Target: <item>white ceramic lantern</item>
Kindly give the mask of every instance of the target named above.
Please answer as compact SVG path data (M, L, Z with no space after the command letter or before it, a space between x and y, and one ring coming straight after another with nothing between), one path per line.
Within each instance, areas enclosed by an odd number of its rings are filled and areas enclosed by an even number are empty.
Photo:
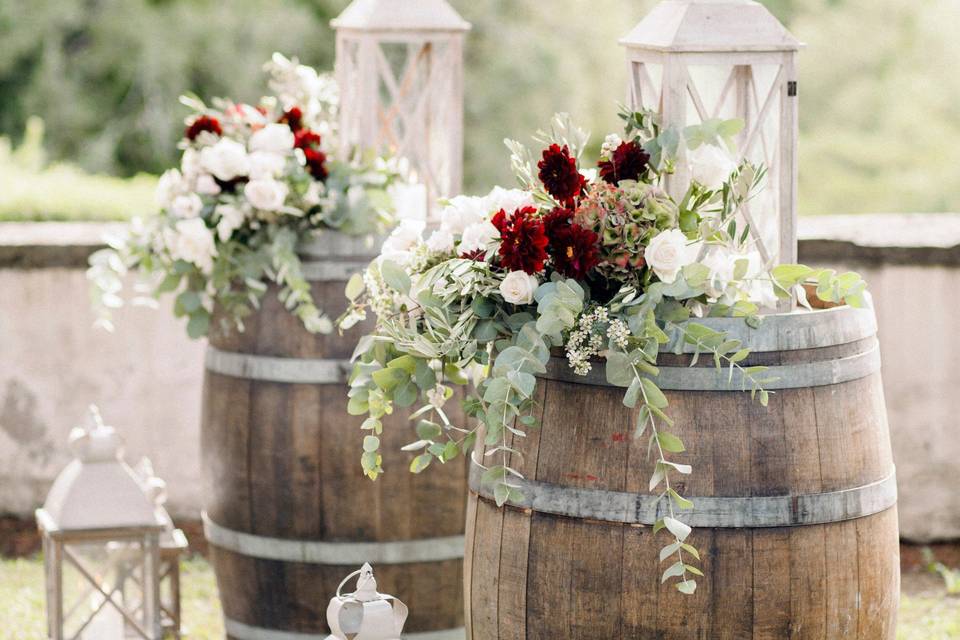
M362 568L346 577L338 587L336 596L330 600L327 611L328 625L332 633L326 640L399 640L408 614L408 609L402 602L387 594L381 594L376 591L377 586L370 564L364 564ZM342 595L341 590L352 577L357 577L356 590L352 594Z
M48 637L52 640L123 640L129 638L160 640L162 632L159 591L160 538L164 527L137 474L122 460L121 441L115 430L102 422L96 408L92 408L93 423L91 427L72 429L69 448L75 457L55 480L44 506L35 513L43 540L47 593Z
M354 0L332 24L336 31L336 76L341 95L339 135L344 154L356 149L373 149L409 159L418 180L425 185L428 202L459 193L462 185L463 141L463 42L470 25L444 0Z
M801 45L763 5L752 0L664 0L657 5L620 43L626 47L629 67L629 98L633 106L659 111L665 126L683 127L716 118L741 118L745 124L730 154L767 166L768 174L763 193L743 206L741 214L749 225L758 251L768 264L796 262L797 168L797 57ZM674 197L681 197L689 184L689 169L682 157L675 174L668 179L668 188Z

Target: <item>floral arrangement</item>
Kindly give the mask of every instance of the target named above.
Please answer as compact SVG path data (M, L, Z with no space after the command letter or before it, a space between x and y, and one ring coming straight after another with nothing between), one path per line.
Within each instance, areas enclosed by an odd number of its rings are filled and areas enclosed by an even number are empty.
M670 533L660 558L675 558L662 578L674 578L681 593L695 592L698 551L686 541L691 530L679 513L693 505L675 489L674 474L691 474L691 467L670 459L685 448L671 428L667 399L656 384L658 352L671 340L712 356L718 368L739 369L744 387L766 406L770 379L762 366L740 366L749 353L740 342L695 321L700 316L739 316L753 327L762 321L761 311L802 294L805 281L816 280L821 298L857 305L863 302L864 284L859 277L800 265L765 265L738 210L763 189L764 168L732 161L733 139L742 123L715 120L679 131L661 127L653 114L624 111L625 134L606 137L596 169L581 167L586 135L561 115L536 138L545 148L537 159L519 142L506 141L521 189L495 189L485 197L455 197L445 205L439 227L424 238L422 224L403 222L385 242L381 256L347 285L350 307L339 323L350 327L372 310L377 316L376 331L359 342L349 396L349 412L365 416L362 467L371 479L382 473L379 439L384 415L415 404L416 439L404 449L416 453L409 468L415 473L467 453L481 437L487 454L474 457L499 505L519 497L519 472L507 466L508 434L521 435L538 422L533 414L536 375L544 373L552 350L563 350L573 372L585 375L595 366L604 366L608 382L625 388L623 403L637 412L635 438L646 436L655 462L649 488L668 504L654 530ZM463 405L473 424L453 424L444 409L455 384L465 384L471 374L477 384ZM664 191L664 179L675 172L681 146L693 179L679 202Z
M193 112L185 121L180 168L163 173L156 192L160 213L145 220L135 220L129 233L109 240L110 248L93 254L89 271L102 326L110 327L110 310L121 305L122 277L130 270L138 270L144 282L137 287L158 294L176 291L175 315L188 317L187 333L194 338L207 334L215 304L226 319L243 329L243 318L253 312L271 281L280 287L280 298L311 332L330 332L334 325L313 300L296 251L305 236L326 228L357 235L385 233L395 218L394 191L403 187L399 181L405 172L401 162L369 157L337 158L333 154L336 144L337 88L332 78L277 53L265 67L273 96L264 97L257 106L216 98L210 107L193 95L180 98Z

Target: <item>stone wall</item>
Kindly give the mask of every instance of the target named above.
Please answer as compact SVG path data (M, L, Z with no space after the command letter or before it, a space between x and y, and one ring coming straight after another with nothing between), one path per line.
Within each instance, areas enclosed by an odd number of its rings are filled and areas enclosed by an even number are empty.
M915 542L960 539L960 327L955 300L960 292L960 214L884 214L810 217L801 219L800 260L806 263L860 271L870 286L878 318L885 394L898 479L901 536Z
M87 404L98 403L108 421L123 432L130 460L149 454L159 475L168 480L171 510L176 518L197 518L201 502L199 423L203 343L187 340L182 322L173 318L167 300L159 310L126 307L116 315L116 333L93 329L84 270L86 255L99 245L105 225L51 224L0 224L0 511L28 516L42 501L53 477L67 460L65 445L68 430L84 418ZM951 302L960 290L960 214L829 216L802 219L800 256L804 262L859 269L870 283L879 319L887 403L899 480L902 535L913 541L960 538L960 394L954 388L960 380L960 329Z

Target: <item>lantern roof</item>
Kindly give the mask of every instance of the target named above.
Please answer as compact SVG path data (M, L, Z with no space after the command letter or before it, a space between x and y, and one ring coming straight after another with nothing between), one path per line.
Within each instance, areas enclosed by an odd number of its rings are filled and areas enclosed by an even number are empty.
M620 40L620 44L630 48L677 52L772 51L794 51L804 46L761 4L753 0L664 0L653 8L633 30Z
M103 424L94 409L95 424L92 428L78 427L71 431L69 443L75 457L56 478L43 506L44 522L61 531L70 531L148 527L162 527L164 523L158 517L154 502L147 493L139 475L122 460L122 440L114 428Z
M467 31L472 27L444 0L355 0L330 24L336 29L344 29L364 31Z

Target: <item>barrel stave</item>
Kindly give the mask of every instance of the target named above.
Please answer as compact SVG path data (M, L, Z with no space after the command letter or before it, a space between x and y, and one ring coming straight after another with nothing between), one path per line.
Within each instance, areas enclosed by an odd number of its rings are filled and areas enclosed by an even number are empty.
M463 459L417 476L407 473L410 455L399 450L415 437L411 423L399 415L385 418L382 448L387 477L375 483L363 476L359 463L357 420L347 414L343 380L314 384L255 380L206 371L202 439L206 471L207 514L214 525L235 533L309 543L398 542L463 535L465 475ZM211 543L211 559L217 575L229 637L241 638L267 631L316 634L326 631L325 606L343 578L357 568L354 563L334 564L265 558ZM242 333L215 313L209 340L211 347L225 352L288 359L348 360L359 337L371 328L368 321L340 335L310 335L278 298L279 287L269 286L259 310L244 320L245 329ZM431 561L375 564L379 590L402 598L409 606L408 632L455 629L463 624L461 558ZM344 275L364 262L355 240L327 233L311 249L305 269L316 301L330 317L338 317L346 307ZM458 419L458 410L450 406L451 419Z
M510 507L499 509L487 498L472 493L468 509L467 597L469 638L688 638L856 640L887 640L894 637L899 577L896 507L842 522L746 529L701 527L694 530L689 541L703 553L697 593L689 597L658 581L664 567L656 556L669 537L653 535L650 527L580 519ZM730 497L798 496L850 490L886 479L893 471L880 374L875 373L837 383L776 390L765 409L745 394L733 391L666 391L675 428L689 450L667 458L694 466L693 476L672 475L673 486L684 495ZM622 406L622 389L541 378L537 388L543 412L542 426L513 444L523 451L522 471L527 479L570 487L647 494L653 462L647 458L647 439L633 440L635 412ZM748 362L775 366L844 359L876 348L876 338L850 329L854 340L826 346L754 354ZM662 358L666 366L689 366L690 354ZM789 340L810 345L812 336ZM695 366L713 366L710 357Z

